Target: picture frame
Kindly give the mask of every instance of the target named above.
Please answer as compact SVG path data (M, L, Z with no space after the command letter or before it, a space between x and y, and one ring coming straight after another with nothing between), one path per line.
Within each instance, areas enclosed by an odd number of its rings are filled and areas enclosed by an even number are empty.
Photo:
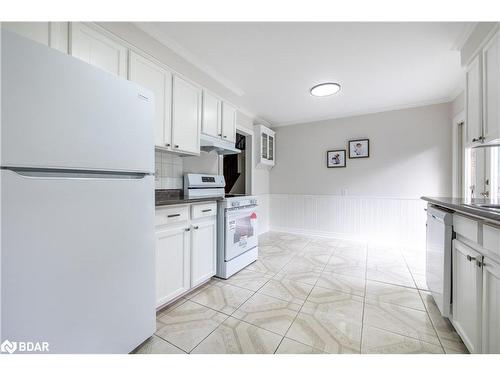
M367 139L358 139L350 140L348 141L349 157L351 159L365 158L369 158L370 155L369 150L369 139L365 138Z
M341 149L337 150L331 150L327 151L327 168L341 168L346 167L346 150L344 149Z

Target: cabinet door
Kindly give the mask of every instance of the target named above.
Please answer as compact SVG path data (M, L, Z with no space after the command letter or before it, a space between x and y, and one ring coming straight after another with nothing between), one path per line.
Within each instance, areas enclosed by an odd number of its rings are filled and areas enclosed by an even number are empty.
M71 23L70 46L70 54L88 63L119 76L126 78L127 72L126 66L127 62L127 48L108 37L102 33L90 27L80 23Z
M483 98L484 104L484 135L487 141L488 141L500 138L500 32L498 32L485 47L483 52L484 94Z
M165 304L190 289L190 238L188 228L182 227L178 227L170 229L162 230L156 233L156 293L157 307Z
M192 259L191 276L191 288L195 287L206 280L215 275L216 269L216 221L215 216L206 220L193 223L192 230L191 261Z
M482 353L491 353L500 354L500 265L487 258L484 260L483 271L483 328L482 332L483 336L483 340Z
M275 138L273 133L273 135L269 134L268 137L268 160L272 163L270 164L274 165L275 143Z
M223 139L229 141L233 143L236 141L236 108L229 104L223 101L222 106L222 133Z
M2 28L16 33L27 38L48 46L50 42L50 22L2 22Z
M268 137L267 133L261 133L261 159L266 160L268 159Z
M173 96L172 119L172 142L174 151L181 151L195 154L199 154L200 150L201 104L201 89L196 86L177 76L173 77Z
M202 132L207 135L215 137L222 137L221 109L221 102L218 98L211 94L203 90L203 97L202 120Z
M58 50L64 53L68 53L68 32L69 22L2 22L2 29L8 30L30 39Z
M467 144L470 145L480 142L482 138L482 80L481 57L477 56L468 67L466 73L466 134Z
M153 62L131 51L129 59L129 79L132 81L149 90L154 94L155 108L155 146L169 148L171 143L171 115L170 117L171 101L172 77L171 73Z
M482 268L478 265L477 260L481 261L481 255L458 240L453 240L453 324L471 353L481 353L481 313L482 291Z

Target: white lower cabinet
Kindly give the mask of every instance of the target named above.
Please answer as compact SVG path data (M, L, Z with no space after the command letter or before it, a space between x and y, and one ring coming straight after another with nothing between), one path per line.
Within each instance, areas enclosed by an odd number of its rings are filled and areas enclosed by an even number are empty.
M500 353L500 265L489 258L485 258L483 265L483 315L482 313L483 324L482 353Z
M216 219L217 207L215 202L209 203L173 206L164 207L156 209L156 284L157 308L167 304L173 300L211 278L216 273L216 262L217 224Z
M455 239L453 243L453 316L452 320L454 326L471 353L481 353L481 312L482 290L482 270L481 265L482 257L479 253L463 243Z
M190 289L190 249L189 245L190 239L188 228L184 226L178 226L174 228L161 230L156 232L156 285L157 307L161 306L177 297Z
M204 219L192 223L191 240L191 287L195 287L208 279L214 275L216 271L216 250L217 234L216 219Z

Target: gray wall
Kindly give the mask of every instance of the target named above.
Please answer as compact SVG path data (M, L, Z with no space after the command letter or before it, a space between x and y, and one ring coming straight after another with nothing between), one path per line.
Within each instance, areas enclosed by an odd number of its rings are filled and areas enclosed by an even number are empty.
M417 198L423 195L433 195L450 196L452 187L452 175L451 158L452 138L450 114L450 103L434 105L332 120L276 128L276 165L270 172L270 194L325 194L340 195L344 188L347 195L378 197L394 197ZM370 138L370 157L366 159L347 159L347 168L330 169L326 167L326 150L347 149L347 139Z

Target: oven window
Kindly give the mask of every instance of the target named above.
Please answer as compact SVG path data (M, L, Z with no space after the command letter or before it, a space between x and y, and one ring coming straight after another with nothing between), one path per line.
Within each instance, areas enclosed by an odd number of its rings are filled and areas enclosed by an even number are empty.
M254 236L254 227L252 221L251 216L248 216L240 218L234 220L234 224L235 226L234 230L233 243L238 244L245 244L247 239Z

